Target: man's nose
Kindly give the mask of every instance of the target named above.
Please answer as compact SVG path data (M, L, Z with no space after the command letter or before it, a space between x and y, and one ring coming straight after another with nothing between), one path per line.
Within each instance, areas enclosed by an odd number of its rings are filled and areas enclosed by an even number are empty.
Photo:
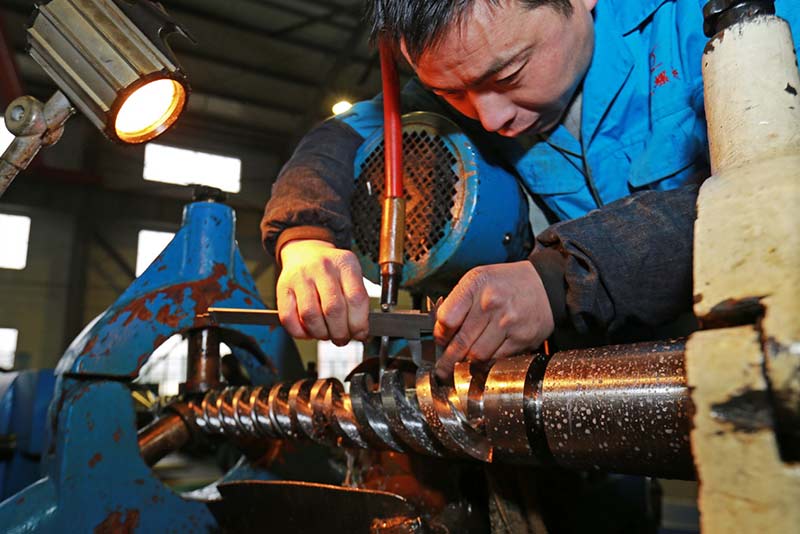
M491 92L483 92L481 93L470 93L470 97L471 103L484 129L490 132L496 132L509 128L513 122L515 115L513 103L502 94Z

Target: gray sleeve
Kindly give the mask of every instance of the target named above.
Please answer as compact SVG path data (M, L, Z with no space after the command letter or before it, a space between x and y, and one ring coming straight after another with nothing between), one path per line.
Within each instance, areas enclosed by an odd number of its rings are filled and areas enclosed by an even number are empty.
M291 158L282 169L272 189L272 193L261 222L262 240L268 253L274 255L279 236L286 229L300 227L321 227L329 231L336 246L346 249L351 244L351 225L349 205L354 186L354 157L364 139L347 125L336 119L329 119L313 129L302 139Z
M651 191L634 194L577 219L555 224L540 234L530 258L543 280L557 324L568 322L582 333L598 330L612 332L630 324L660 325L692 309L692 271L693 231L696 214L697 185L669 191Z

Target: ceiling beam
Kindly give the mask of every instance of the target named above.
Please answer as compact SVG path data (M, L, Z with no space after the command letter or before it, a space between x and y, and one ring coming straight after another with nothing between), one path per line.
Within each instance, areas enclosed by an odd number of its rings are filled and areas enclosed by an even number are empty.
M240 70L252 74L289 84L297 85L308 88L316 87L317 82L310 78L279 71L263 66L255 66L233 58L225 58L215 54L210 54L199 49L182 45L173 47L178 56L206 62L217 66L221 66Z
M317 81L309 77L280 71L264 66L256 66L246 63L234 58L226 58L200 50L199 47L184 44L178 39L173 48L179 56L207 62L216 65L239 69L243 71L279 81L309 88L317 86ZM0 7L0 12L4 10L24 17L30 14L26 10L16 6ZM3 17L0 13L0 24ZM2 66L2 60L0 56L0 66Z
M297 7L272 0L243 0L248 3L262 6L300 17L306 17L316 15ZM346 24L338 22L330 18L321 21L319 23L342 30L349 31L353 30L358 23L355 21L351 24ZM352 13L340 9L341 6L337 5L333 6L329 5L324 5L314 2L313 4L321 8L329 9L332 7L344 15L353 15Z
M263 100L235 94L225 91L219 91L218 88L210 88L193 84L190 77L190 83L193 93L199 95L203 95L214 98L254 107L268 112L279 113L301 117L307 112L307 108L280 102ZM51 85L54 92L56 88L47 77L48 82L42 84L45 76L43 72L38 85ZM27 58L26 52L17 49L15 56L20 57ZM28 72L26 77L30 81L34 81Z
M313 16L308 16L302 20L293 24L291 24L277 30L271 31L266 36L273 38L288 34L321 22L321 21L326 20L335 15L337 11L335 7L319 15Z
M230 16L219 10L211 9L199 5L189 6L174 0L162 0L161 3L174 15L179 19L181 13L204 21L210 24L223 25L228 28L234 28L238 31L263 38L268 36L270 29L253 23ZM326 55L337 55L342 49L322 45L304 38L287 36L273 38L273 40L303 49ZM349 58L352 62L368 63L371 58L355 54Z

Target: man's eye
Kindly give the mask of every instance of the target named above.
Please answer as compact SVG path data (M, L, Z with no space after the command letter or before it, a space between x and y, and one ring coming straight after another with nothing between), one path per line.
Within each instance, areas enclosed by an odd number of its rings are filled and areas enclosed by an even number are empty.
M502 78L495 81L496 84L500 86L508 86L514 84L518 79L523 69L522 67L521 67L508 76Z

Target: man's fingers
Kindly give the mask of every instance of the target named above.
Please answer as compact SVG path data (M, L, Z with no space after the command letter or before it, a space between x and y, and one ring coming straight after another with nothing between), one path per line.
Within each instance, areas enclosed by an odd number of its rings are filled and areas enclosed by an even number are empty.
M350 337L347 321L347 305L338 279L328 276L322 276L317 282L317 289L320 301L320 306L329 337L337 346L341 346L347 343Z
M366 291L360 269L348 267L343 268L341 275L341 288L347 304L347 324L350 337L356 339L363 341L368 338L369 297Z
M286 291L279 291L277 295L279 315L282 325L287 331L290 336L299 339L304 339L310 337L304 329L299 318L297 311L297 305L295 295L290 289Z
M506 341L506 334L504 330L499 327L496 321L489 320L488 324L482 333L474 342L467 353L468 358L476 360L486 361L496 356L499 349L503 346Z
M437 343L441 345L447 345L459 330L466 318L473 304L473 300L474 290L472 282L472 278L467 275L460 281L438 308L436 316L437 320L434 329L434 337Z
M303 328L309 337L316 339L326 340L330 339L328 328L323 316L316 285L306 282L294 285L294 291L297 304L297 313Z
M483 334L489 323L489 318L486 314L478 313L473 309L467 316L460 328L452 337L445 349L439 361L441 367L437 362L437 373L440 368L451 372L456 363L465 359L468 355L475 341Z
M457 362L442 359L437 361L435 368L436 375L442 380L446 380L452 375L454 371L454 367Z

